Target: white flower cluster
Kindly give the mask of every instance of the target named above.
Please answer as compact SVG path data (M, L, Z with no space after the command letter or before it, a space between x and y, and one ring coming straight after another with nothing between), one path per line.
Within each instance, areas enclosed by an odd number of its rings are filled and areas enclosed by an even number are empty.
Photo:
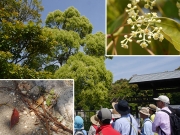
M176 5L178 9L178 14L180 17L180 2L177 2Z
M121 45L122 47L127 49L128 47L128 42L132 42L132 39L135 38L139 38L139 40L137 40L137 43L143 48L147 47L150 42L151 44L151 38L153 37L154 40L157 40L162 41L164 38L162 34L160 33L161 27L160 28L156 27L153 26L155 22L161 22L161 20L155 18L158 17L157 14L158 13L147 13L143 15L140 16L138 13L139 13L139 10L137 8L137 3L141 1L139 0L131 0L132 3L127 5L128 9L125 11L128 13L129 17L127 21L128 24L132 26L131 27L132 30L129 36L127 35L124 36L125 39L121 41ZM143 0L146 2L145 7L150 8L155 5L155 0Z

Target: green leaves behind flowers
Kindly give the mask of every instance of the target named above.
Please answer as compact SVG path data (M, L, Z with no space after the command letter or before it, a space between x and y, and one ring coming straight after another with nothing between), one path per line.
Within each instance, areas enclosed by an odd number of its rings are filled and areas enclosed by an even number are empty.
M154 24L158 27L162 27L161 33L162 33L165 39L169 41L173 46L174 44L175 49L178 51L180 51L180 36L179 38L180 32L180 24L173 20L165 17L159 17L156 19L160 19L161 21L160 23L156 23Z

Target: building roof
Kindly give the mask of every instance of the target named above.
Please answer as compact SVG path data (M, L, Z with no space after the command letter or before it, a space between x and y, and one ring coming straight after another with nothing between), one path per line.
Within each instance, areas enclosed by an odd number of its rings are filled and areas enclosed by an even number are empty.
M177 71L171 71L156 73L149 74L139 75L134 75L130 81L129 83L143 82L150 81L162 80L173 79L179 78L180 80L180 70L175 70Z
M158 88L162 88L179 87L180 85L180 70L174 70L176 71L171 71L156 73L140 75L134 75L129 82L131 84L138 84L139 88L142 89L146 89L155 87Z

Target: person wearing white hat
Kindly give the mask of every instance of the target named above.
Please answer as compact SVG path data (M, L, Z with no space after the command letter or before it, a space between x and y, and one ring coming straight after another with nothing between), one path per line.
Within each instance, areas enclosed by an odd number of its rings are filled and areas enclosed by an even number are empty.
M140 116L143 120L143 122L141 130L139 130L140 135L154 135L154 133L152 131L152 122L149 117L150 116L149 109L147 107L143 107L139 110Z
M156 112L155 118L153 123L152 126L152 130L160 135L165 135L163 134L170 135L171 135L171 129L169 115L166 113L162 111L157 111L159 112ZM168 106L170 103L169 99L168 97L164 95L160 95L158 98L154 98L155 102L156 100L157 107L161 109L162 110L169 111L167 112L171 113L170 108L169 110Z

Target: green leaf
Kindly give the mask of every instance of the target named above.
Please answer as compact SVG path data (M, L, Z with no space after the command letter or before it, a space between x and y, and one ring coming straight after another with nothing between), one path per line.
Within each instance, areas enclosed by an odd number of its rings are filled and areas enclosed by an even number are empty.
M180 51L180 37L179 39L180 31L180 24L173 20L168 18L162 17L160 17L156 18L161 20L161 22L160 23L156 23L154 24L158 27L162 27L161 33L164 35L164 38L174 45L175 49L179 51Z
M48 98L46 101L47 106L50 106L51 104L51 99Z
M54 95L55 94L54 89L51 89L49 93L52 95Z

